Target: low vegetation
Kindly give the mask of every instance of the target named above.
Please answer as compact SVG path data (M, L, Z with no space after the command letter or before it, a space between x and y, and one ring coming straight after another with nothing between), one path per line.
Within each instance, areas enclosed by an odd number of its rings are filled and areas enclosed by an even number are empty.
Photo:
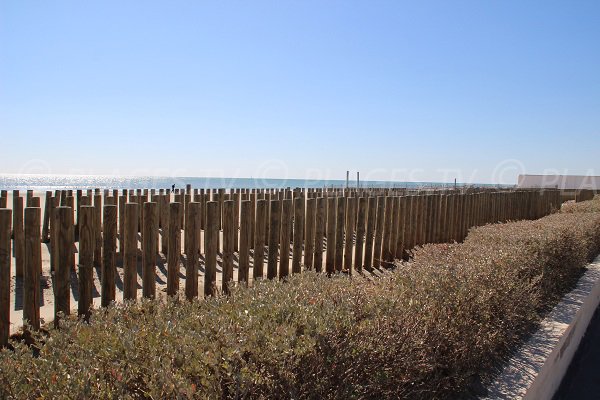
M594 212L600 212L600 196L594 198L594 200L590 201L586 201L577 203L573 201L570 201L564 204L561 209L561 212L566 213L571 213Z
M578 279L585 264L600 252L600 211L600 200L569 206L569 212L557 213L535 221L525 221L474 228L463 244L428 245L415 251L413 261L400 263L377 279L340 276L330 278L313 273L292 276L286 284L264 281L249 289L236 289L231 296L199 301L147 301L118 305L95 312L89 324L67 318L63 328L39 339L39 351L15 341L13 349L0 352L0 398L235 398L447 398L478 394L494 368L535 325L547 309Z

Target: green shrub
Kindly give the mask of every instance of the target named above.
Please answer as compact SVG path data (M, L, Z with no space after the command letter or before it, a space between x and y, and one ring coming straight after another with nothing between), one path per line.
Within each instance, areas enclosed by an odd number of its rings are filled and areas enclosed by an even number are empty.
M358 276L329 278L311 272L291 277L286 284L264 281L249 289L236 289L231 296L198 301L143 301L96 310L89 325L69 318L62 329L51 331L35 356L27 345L14 342L14 351L5 350L0 353L0 398L337 398L451 398L475 390L477 381L485 381L517 342L536 325L542 313L575 282L586 262L600 250L600 213L562 213L531 221L492 225L473 229L463 244L428 245L415 251L413 261L398 263L395 269L374 280Z

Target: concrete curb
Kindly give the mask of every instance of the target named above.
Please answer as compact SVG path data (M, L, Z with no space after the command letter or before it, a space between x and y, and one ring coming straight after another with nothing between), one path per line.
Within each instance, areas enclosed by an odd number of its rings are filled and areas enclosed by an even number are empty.
M600 302L600 256L587 266L587 270L572 291L565 295L561 301L547 316L542 322L538 330L511 358L499 376L488 388L487 399L551 399L559 387L594 313Z

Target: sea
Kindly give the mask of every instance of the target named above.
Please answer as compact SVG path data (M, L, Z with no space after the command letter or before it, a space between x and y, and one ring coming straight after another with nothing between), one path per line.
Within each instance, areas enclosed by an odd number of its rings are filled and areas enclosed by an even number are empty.
M0 190L35 190L78 189L98 188L103 189L126 189L146 188L151 189L172 188L173 184L177 188L184 188L189 184L194 188L312 188L346 187L346 180L340 180L277 179L206 177L171 177L149 176L114 176L92 175L59 175L25 174L0 174ZM363 181L359 181L359 187L421 188L428 187L454 187L455 183L427 182ZM358 182L350 180L349 187L356 187ZM476 186L494 186L483 184L476 184ZM466 186L459 182L456 186Z

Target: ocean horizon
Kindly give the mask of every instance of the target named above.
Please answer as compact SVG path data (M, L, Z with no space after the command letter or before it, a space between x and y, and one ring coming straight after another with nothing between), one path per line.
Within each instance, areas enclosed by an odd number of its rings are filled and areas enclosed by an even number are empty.
M177 188L184 188L189 184L194 188L288 188L298 188L346 187L346 180L327 180L290 178L286 179L266 178L197 177L134 176L82 175L19 174L0 174L0 190L42 190L99 188L104 189L132 189L143 188L152 189L171 188L173 184ZM374 181L364 181L359 181L360 187L384 187L405 188L440 187L454 187L455 183L433 182ZM475 186L506 187L507 185L457 183L456 186ZM351 179L348 187L357 187L357 181Z

